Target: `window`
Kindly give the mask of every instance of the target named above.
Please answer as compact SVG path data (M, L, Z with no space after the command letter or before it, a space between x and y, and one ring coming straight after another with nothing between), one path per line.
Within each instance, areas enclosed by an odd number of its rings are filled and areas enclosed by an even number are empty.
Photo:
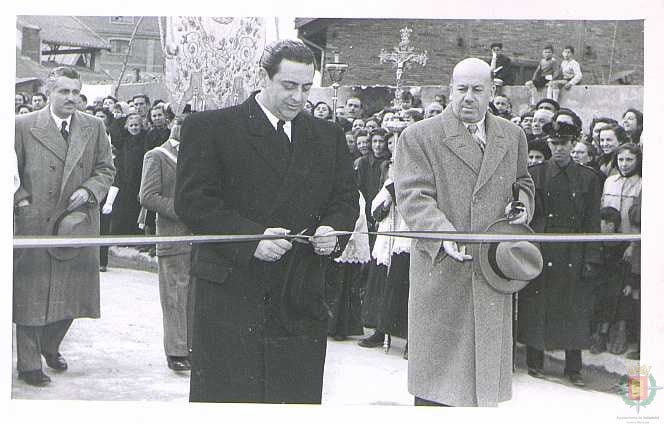
M110 21L111 23L120 24L133 24L134 22L134 17L132 16L112 16L110 17Z
M111 47L111 54L125 54L128 52L129 48L129 40L119 39L112 39L110 40L109 40Z

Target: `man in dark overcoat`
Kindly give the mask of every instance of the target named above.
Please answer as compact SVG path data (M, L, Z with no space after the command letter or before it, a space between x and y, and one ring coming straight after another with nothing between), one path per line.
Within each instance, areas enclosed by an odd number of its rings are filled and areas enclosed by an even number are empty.
M303 232L316 236L303 243L281 239L229 244L200 244L194 246L192 264L195 295L190 402L218 402L321 403L328 309L324 301L324 280L325 266L338 243L337 237L324 235L334 230L351 230L358 215L358 196L350 157L342 129L331 123L302 113L314 76L313 53L299 41L284 40L267 45L260 62L261 90L239 106L191 115L183 123L175 197L175 210L180 219L196 234L294 234Z
M81 87L80 75L71 68L60 67L53 70L47 81L49 105L39 111L16 117L15 132L15 148L21 185L14 196L14 234L22 236L47 236L58 232L68 213L76 213L83 222L76 226L78 235L99 236L99 202L106 196L115 174L111 153L111 146L102 120L76 110ZM78 248L24 249L14 251L13 298L13 319L16 324L17 352L17 366L20 378L29 384L44 385L51 380L42 370L41 354L45 357L48 367L64 372L68 364L59 352L59 346L74 318L85 317L98 318L100 314L99 297L99 249L95 247Z
M519 340L527 345L527 363L529 375L542 378L544 357L543 351L549 349L565 349L565 374L573 384L583 386L584 382L580 373L582 365L581 350L590 347L590 333L592 284L583 280L595 275L601 262L600 247L598 243L542 243L541 248L544 261L544 269L541 275L519 293ZM570 154L574 144L574 131L565 131L566 124L560 124L561 128L553 131L547 138L553 158L528 168L536 187L535 212L531 225L537 233L600 233L600 204L602 185L595 171L572 160Z

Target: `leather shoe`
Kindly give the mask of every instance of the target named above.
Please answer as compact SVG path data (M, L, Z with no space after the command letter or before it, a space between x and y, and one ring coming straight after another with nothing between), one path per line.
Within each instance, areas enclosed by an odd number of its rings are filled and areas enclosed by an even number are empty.
M22 380L28 384L34 386L44 386L50 383L51 381L50 377L44 373L40 368L39 370L25 371L18 371L18 378Z
M359 347L372 348L379 347L383 346L384 340L384 334L375 332L374 334L365 338L361 339L358 343Z
M192 369L188 359L185 357L167 356L167 360L168 366L171 370L178 371L186 371Z
M543 370L538 368L533 368L529 367L528 370L528 375L529 375L535 378L544 378Z
M54 354L50 354L44 353L43 355L45 359L47 365L54 370L63 371L67 370L68 366L67 362L61 354L58 352Z
M581 372L568 372L570 373L566 373L566 375L570 382L575 385L580 387L584 387L586 385L580 373Z

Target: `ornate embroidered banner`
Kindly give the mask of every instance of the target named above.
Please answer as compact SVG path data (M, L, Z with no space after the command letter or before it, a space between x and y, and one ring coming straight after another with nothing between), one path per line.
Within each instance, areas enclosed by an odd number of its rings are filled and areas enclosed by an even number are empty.
M177 114L181 113L187 103L191 104L192 110L199 111L230 106L243 102L258 86L258 63L265 44L266 36L265 19L246 17L234 18L212 17L180 17L160 17L159 22L162 47L165 58L165 82L172 103Z

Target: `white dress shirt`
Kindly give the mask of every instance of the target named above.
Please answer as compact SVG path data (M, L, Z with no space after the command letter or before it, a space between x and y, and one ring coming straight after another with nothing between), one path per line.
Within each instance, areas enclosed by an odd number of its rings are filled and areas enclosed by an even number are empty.
M276 132L277 128L279 119L262 104L260 103L259 96L255 96L256 101L263 111L272 125ZM289 141L292 141L291 132L291 121L285 121L283 128L285 133L289 139Z
M476 135L484 142L485 146L487 141L486 139L485 122L485 117L483 117L479 122L471 123L462 122L467 129L472 124L476 125L478 128Z
M65 119L60 118L56 115L54 114L50 105L49 104L49 109L51 116L55 123L59 131L62 127L62 123L63 121L67 122L67 126L66 128L69 133L71 133L71 121L72 115L70 115Z

